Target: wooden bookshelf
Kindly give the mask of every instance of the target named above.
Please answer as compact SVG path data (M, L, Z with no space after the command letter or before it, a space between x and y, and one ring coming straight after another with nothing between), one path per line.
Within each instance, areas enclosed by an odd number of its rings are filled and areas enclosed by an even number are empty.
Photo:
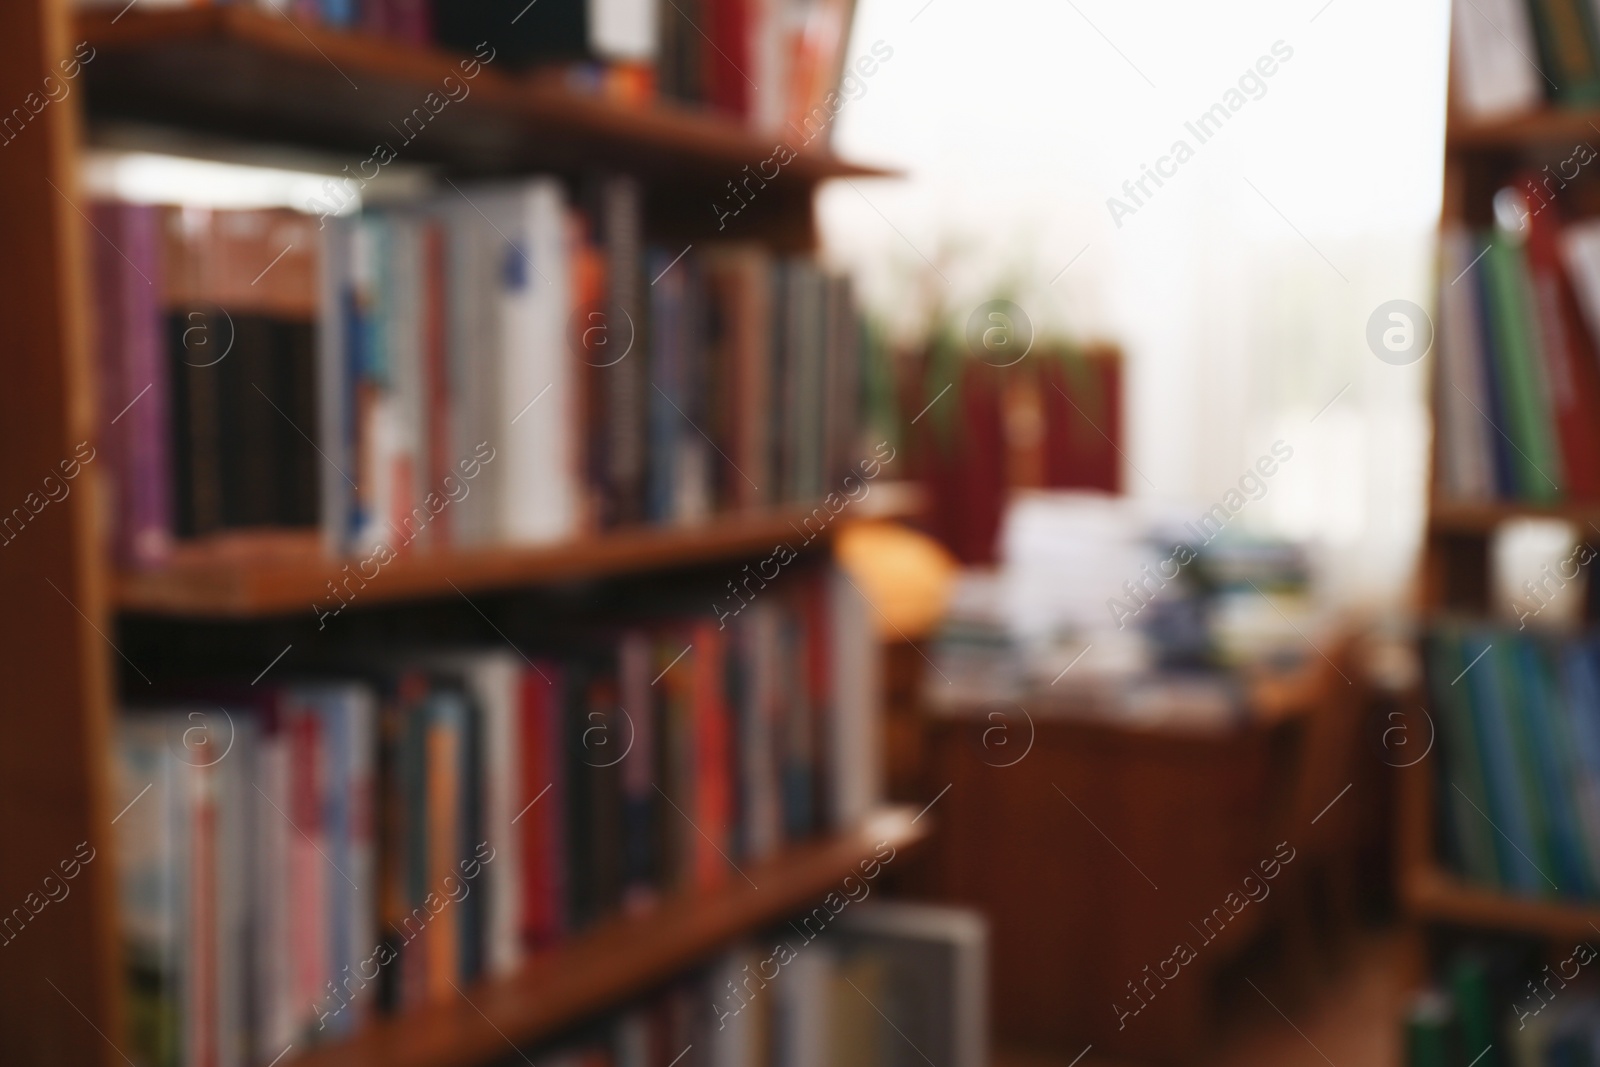
M1592 524L1600 528L1600 504L1586 502L1546 505L1511 501L1468 502L1437 499L1430 504L1430 527L1436 531L1456 534L1485 535L1507 521L1526 519L1558 520L1573 523L1581 529Z
M1447 150L1461 153L1516 152L1543 147L1568 147L1579 141L1588 141L1600 135L1596 131L1600 126L1600 108L1546 108L1531 114L1490 121L1471 121L1452 115L1447 132Z
M458 66L461 56L297 25L247 5L75 12L70 0L18 0L0 5L0 116L23 108L27 120L0 143L0 310L12 356L0 400L0 513L21 505L77 446L97 435L88 249L93 239L80 169L85 148L103 136L230 140L262 151L314 150L356 163ZM0 671L7 680L6 744L0 747L0 820L6 828L0 875L0 916L39 896L42 881L84 841L97 847L64 900L42 910L0 951L0 1063L122 1064L126 1014L113 822L126 799L114 797L111 769L118 631L143 616L252 617L304 611L338 569L307 540L266 539L189 553L162 570L118 574L107 551L104 470L97 464L0 548ZM378 1021L340 1045L292 1051L280 1064L466 1065L515 1058L506 1041L535 1041L596 1014L816 898L851 871L879 839L910 846L929 824L890 810L857 831L797 846L737 874L715 891L668 899L647 914L613 919L530 961L517 975L464 988L465 997ZM645 179L647 225L666 233L680 199L685 225L711 229L712 213L691 192L718 187L772 154L774 140L731 121L673 106L628 107L491 65L399 157L471 176L616 169ZM480 549L394 562L365 590L371 603L393 603L581 578L651 571L755 555L794 535L805 511L716 518L694 528L627 531L553 547ZM884 174L813 149L799 155L745 217L739 237L791 251L814 247L813 193L825 178ZM96 50L68 92L33 111L81 40Z
M359 589L360 605L456 596L469 593L686 566L769 553L781 542L795 549L827 543L841 526L862 516L884 517L898 509L872 506L868 496L861 511L823 524L810 509L798 507L751 515L718 516L700 525L681 527L642 527L551 546L493 547L417 553L391 561ZM251 618L302 612L315 602L337 607L327 583L338 585L355 559L330 559L315 536L280 538L270 547L224 545L192 552L159 569L121 572L116 579L113 602L124 613L210 618Z
M648 912L612 919L569 943L534 957L518 975L461 988L462 995L376 1022L355 1037L285 1060L279 1067L467 1067L515 1055L514 1049L554 1034L660 982L698 962L733 937L777 921L817 900L872 854L879 841L901 850L921 840L929 823L914 824L915 810L909 807L887 809L866 822L856 833L792 848L773 859L733 871L719 890L671 899Z
M132 121L237 139L347 152L353 167L383 141L395 145L400 161L441 163L458 170L502 172L618 165L655 178L700 178L717 188L771 155L776 138L754 133L740 123L665 103L640 108L586 95L488 63L466 84L468 95L448 105L408 144L395 126L451 75L461 84L463 55L304 25L248 5L238 4L162 10L95 10L76 16L76 39L87 40L97 54L83 69L90 119ZM848 163L824 151L805 151L782 169L791 184L808 186L826 178L885 175L880 169Z
M1440 869L1414 871L1406 893L1409 905L1435 922L1468 927L1486 927L1555 940L1594 938L1600 930L1600 906L1531 898L1513 897L1473 886Z
M1437 744L1429 758L1400 772L1398 854L1399 892L1405 911L1419 929L1432 924L1497 930L1553 939L1594 936L1600 925L1600 905L1522 896L1474 885L1443 867L1437 854L1437 781L1441 757ZM1532 503L1512 500L1456 501L1443 494L1436 461L1423 546L1420 595L1421 621L1425 627L1442 618L1491 618L1492 538L1501 524L1522 519L1552 519L1574 523L1581 536L1600 536L1600 506L1592 502ZM1487 225L1492 216L1491 198L1521 166L1538 167L1565 158L1577 141L1592 142L1600 131L1600 110L1546 108L1530 114L1489 122L1467 120L1452 110L1447 122L1442 223ZM1425 708L1428 694L1419 691L1410 704ZM1440 373L1437 353L1433 372Z

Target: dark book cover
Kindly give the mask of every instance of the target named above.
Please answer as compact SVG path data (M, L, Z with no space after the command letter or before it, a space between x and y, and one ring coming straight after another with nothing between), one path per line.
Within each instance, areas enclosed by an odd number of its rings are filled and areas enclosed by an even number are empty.
M434 0L432 9L434 37L441 45L473 55L484 41L494 50L495 64L519 69L544 61L593 59L590 53L587 0L541 0L531 4L524 0Z

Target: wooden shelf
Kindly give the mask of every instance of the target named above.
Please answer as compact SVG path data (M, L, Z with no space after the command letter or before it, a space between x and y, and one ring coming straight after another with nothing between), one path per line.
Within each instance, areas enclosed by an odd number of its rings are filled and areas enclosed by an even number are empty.
M515 976L465 987L459 996L378 1021L358 1035L285 1061L283 1067L461 1067L512 1057L512 1043L520 1047L551 1036L665 980L740 936L816 903L873 854L879 841L901 850L921 840L929 824L916 825L911 807L885 809L853 833L793 848L777 858L743 868L748 880L731 871L726 885L716 891L670 899L648 913L612 919L566 945L537 955Z
M466 83L469 95L447 104L408 144L397 128L431 92L443 97L445 76L461 81L460 54L292 22L288 17L237 4L168 10L91 11L76 15L77 32L97 53L83 68L90 118L150 123L224 137L349 153L352 174L380 141L394 145L399 161L443 163L467 171L508 172L544 168L567 171L605 163L658 177L693 177L718 187L771 156L778 137L755 134L741 123L666 103L639 109L577 93L488 64ZM888 171L847 163L825 152L805 151L780 172L801 185L841 176L888 176Z
M1406 905L1412 914L1422 920L1472 927L1496 929L1555 939L1573 938L1587 939L1600 934L1600 904L1585 904L1515 896L1473 886L1446 872L1432 866L1409 873L1404 886Z
M626 530L559 545L528 547L490 547L405 555L385 565L356 594L351 606L432 598L684 566L747 555L768 555L781 541L797 551L804 548L811 528L801 525L813 510L796 507L756 515L715 517L702 526ZM313 538L296 538L299 550L218 552L181 559L164 568L120 573L114 591L116 608L126 613L211 618L254 618L308 611L313 603L337 607L327 583L343 580L345 565L356 575L355 558L333 559L322 552ZM809 541L813 545L824 543L844 524L858 519L887 517L900 511L892 493L883 493L880 506L852 505L859 510L842 512Z
M1588 140L1597 136L1596 130L1600 125L1600 109L1575 109L1545 108L1531 113L1490 121L1466 121L1452 117L1448 124L1446 140L1447 151L1491 151L1514 152L1550 145L1570 145L1577 140Z
M1547 505L1510 501L1465 502L1435 499L1430 505L1429 526L1431 530L1448 533L1487 533L1506 521L1521 519L1560 519L1580 525L1593 524L1600 528L1600 502L1570 502Z

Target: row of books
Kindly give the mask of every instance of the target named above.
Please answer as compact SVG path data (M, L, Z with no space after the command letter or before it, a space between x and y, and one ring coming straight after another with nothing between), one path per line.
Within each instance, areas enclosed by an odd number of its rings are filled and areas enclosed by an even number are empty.
M113 537L118 557L129 562L156 564L168 557L174 541L237 528L316 526L322 462L306 433L315 429L317 227L314 218L290 211L217 211L102 202L90 208L97 239L92 246L101 441L111 470Z
M863 324L847 281L824 274L812 261L737 242L661 248L644 242L640 187L630 179L595 179L570 197L557 179L541 178L512 184L466 186L436 200L322 220L287 210L219 211L107 202L95 206L95 270L102 423L114 473L113 522L119 558L134 565L160 564L176 541L245 528L320 526L332 552L558 540L621 525L694 523L717 513L822 498L861 455Z
M1439 315L1440 372L1435 376L1440 490L1448 497L1465 500L1514 499L1545 503L1566 499L1600 500L1600 426L1592 416L1600 407L1600 359L1595 340L1600 334L1600 219L1562 226L1554 206L1535 199L1532 178L1499 193L1497 203L1510 224L1480 231L1449 227L1442 236Z
M1443 627L1428 638L1426 652L1432 712L1444 760L1438 786L1445 853L1464 877L1481 885L1526 895L1594 900L1600 897L1600 642L1592 635L1566 637L1486 627Z
M741 120L765 135L806 128L807 117L819 116L822 128L813 129L825 145L837 101L854 10L854 0L541 0L535 5L522 0L230 0L324 27L382 36L421 46L433 44L476 56L499 69L516 70L538 65L554 70L564 85L642 105L659 97L712 110ZM207 0L167 0L166 6L186 6ZM121 8L110 0L82 0L86 4Z
M820 921L805 914L727 952L706 967L682 977L666 989L598 1025L534 1053L537 1062L558 1067L899 1067L931 1062L950 1067L981 1067L989 1061L984 1047L986 936L982 921L972 913L957 908L874 902L848 905L819 933Z
M1481 119L1500 118L1534 109L1547 99L1557 105L1580 106L1600 104L1600 7L1591 0L1455 0L1452 6L1452 102L1466 116Z
M707 890L740 878L740 869L811 833L858 825L877 802L870 619L858 594L835 573L796 574L791 590L768 589L724 629L707 617L674 618L635 628L567 635L530 659L507 650L384 652L334 673L240 691L199 687L123 714L118 745L119 837L131 1042L148 1066L267 1064L285 1048L348 1033L368 1016L454 996L453 986L514 971L528 952L559 942L611 914L649 910L663 895Z

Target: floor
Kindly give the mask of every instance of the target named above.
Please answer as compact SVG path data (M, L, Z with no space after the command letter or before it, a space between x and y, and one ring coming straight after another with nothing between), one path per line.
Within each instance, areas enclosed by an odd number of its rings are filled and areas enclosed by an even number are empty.
M1390 935L1367 936L1350 949L1346 962L1317 993L1295 1008L1276 997L1278 1008L1265 999L1271 991L1258 990L1255 1008L1247 1002L1227 1024L1215 1048L1200 1051L1193 1061L1194 1067L1401 1067L1400 1024L1409 995L1400 978L1400 942ZM1139 1067L1143 1066L1099 1057L1091 1050L1079 1060L1033 1056L1025 1053L1000 1051L993 1058L993 1067Z

